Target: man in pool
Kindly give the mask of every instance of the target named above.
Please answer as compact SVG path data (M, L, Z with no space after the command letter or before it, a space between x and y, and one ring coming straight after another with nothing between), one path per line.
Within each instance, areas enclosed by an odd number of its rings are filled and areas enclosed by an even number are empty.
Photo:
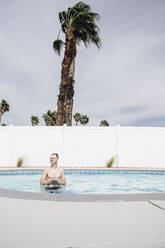
M41 177L40 182L41 185L47 185L56 184L61 185L59 184L65 185L66 183L66 179L64 173L64 169L58 167L57 163L58 163L59 156L58 153L53 153L52 155L51 153L50 160L51 166L47 168L45 168Z

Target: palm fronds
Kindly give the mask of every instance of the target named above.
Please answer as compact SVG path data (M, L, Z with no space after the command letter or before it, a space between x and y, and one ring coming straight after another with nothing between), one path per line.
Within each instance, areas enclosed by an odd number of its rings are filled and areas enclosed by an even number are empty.
M32 126L37 126L39 123L39 118L36 116L31 116L31 122Z
M60 53L64 44L64 42L62 40L58 39L54 41L53 44L53 48L56 54L57 53L60 57Z
M46 125L49 126L55 126L56 124L57 112L55 111L51 112L51 110L48 110L47 113L42 116L42 117L44 120Z
M99 33L99 28L96 23L100 18L99 14L94 12L91 12L91 7L83 2L79 2L71 8L70 7L65 11L60 12L59 14L59 18L61 25L61 29L65 35L67 31L69 26L72 26L74 29L74 36L77 43L78 45L82 41L86 47L92 43L96 45L99 49L101 46L101 40L98 33Z

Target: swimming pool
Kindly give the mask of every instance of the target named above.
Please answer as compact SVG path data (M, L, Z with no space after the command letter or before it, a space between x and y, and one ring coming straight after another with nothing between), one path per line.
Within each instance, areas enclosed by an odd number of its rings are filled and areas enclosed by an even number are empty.
M152 193L165 192L165 171L123 171L115 170L111 171L107 170L66 170L65 172L67 183L62 189L56 191L57 194L115 194L148 193ZM5 188L5 189L22 191L27 192L35 192L39 193L44 192L43 186L42 188L39 183L42 171L41 170L35 171L36 170L31 171L0 171L0 188Z

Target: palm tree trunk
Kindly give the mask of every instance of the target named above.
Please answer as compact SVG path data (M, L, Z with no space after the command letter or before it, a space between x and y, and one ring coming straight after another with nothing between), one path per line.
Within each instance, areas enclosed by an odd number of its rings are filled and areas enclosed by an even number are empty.
M68 82L66 90L65 108L66 118L66 122L67 126L72 126L72 118L73 102L74 90L74 86L75 80L74 82L75 68L75 57L70 67L69 75L68 78Z
M58 101L57 106L58 104L57 112L56 126L60 126L64 124L64 115L65 107L66 91L67 85L70 85L69 80L69 74L71 65L76 55L76 42L74 38L73 31L73 27L68 27L68 29L66 35L66 41L64 57L62 64L61 77L61 83L59 89Z

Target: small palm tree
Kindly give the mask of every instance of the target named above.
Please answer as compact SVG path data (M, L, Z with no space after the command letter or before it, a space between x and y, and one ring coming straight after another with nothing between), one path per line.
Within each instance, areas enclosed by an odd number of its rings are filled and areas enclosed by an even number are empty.
M17 166L18 167L22 167L24 160L24 158L20 157L19 159L18 157Z
M88 119L87 115L82 115L81 114L80 123L85 126L89 121L89 117Z
M74 117L75 123L76 121L76 125L77 127L77 123L80 122L81 116L81 114L77 112L76 112L73 117Z
M51 110L48 110L47 113L42 116L42 117L44 120L46 125L49 126L55 126L56 124L56 120L57 112L55 111L51 112Z
M10 110L10 105L3 99L1 103L0 104L0 125L1 123L3 114L8 111Z
M31 116L31 122L32 126L37 126L39 123L39 118L36 116Z
M100 19L98 13L91 12L91 7L83 2L79 2L72 7L73 8L69 7L66 11L59 12L59 18L61 25L61 29L65 36L65 43L59 37L60 31L57 38L53 43L53 47L56 53L59 55L63 46L65 45L64 60L63 58L61 73L61 81L59 89L58 102L57 116L56 125L61 126L64 122L64 112L66 117L66 124L71 127L72 123L72 112L73 106L74 86L75 82L74 78L75 70L75 60L77 52L77 47L82 41L86 47L92 43L96 45L99 49L101 47L101 43L100 38L98 33L99 29L95 22Z
M103 119L100 123L100 126L109 126L109 125L108 121L104 120Z
M107 167L112 167L113 163L114 165L115 160L115 156L114 156L106 163Z
M44 119L45 123L45 125L50 126L52 125L52 119L49 115L45 114L41 117Z

